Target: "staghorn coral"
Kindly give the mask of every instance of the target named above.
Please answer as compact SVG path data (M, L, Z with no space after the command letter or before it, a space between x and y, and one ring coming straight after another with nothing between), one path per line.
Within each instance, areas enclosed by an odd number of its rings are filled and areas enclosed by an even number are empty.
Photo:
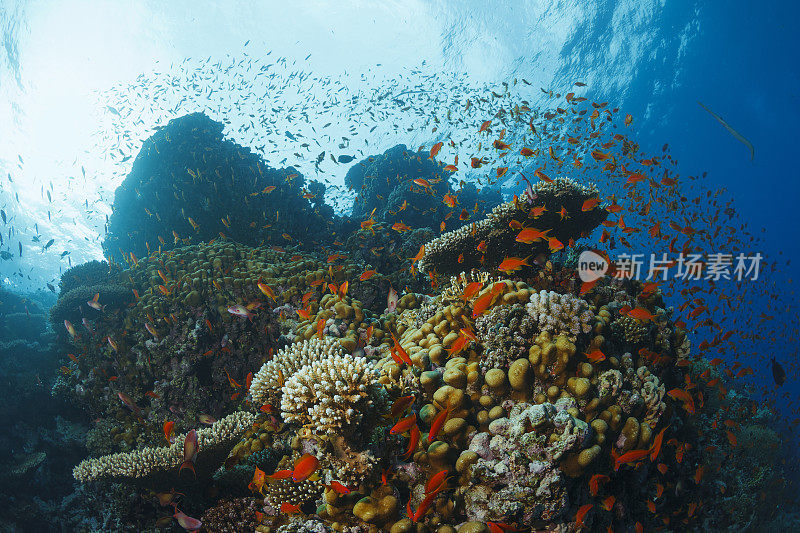
M278 351L272 359L264 364L254 376L251 384L250 393L255 403L260 404L269 403L277 408L280 404L281 390L283 382L305 366L313 362L343 353L343 349L336 339L329 337L314 338L296 343Z
M360 423L363 417L370 416L373 406L372 396L375 380L373 365L363 358L346 355L329 355L329 356L315 360L299 369L287 380L282 388L281 406L283 418L289 423L295 422L305 426L310 426L314 433L349 429Z
M568 334L573 341L581 333L587 334L592 329L594 322L594 314L584 300L568 294L559 294L553 291L542 291L531 294L530 302L526 305L527 313L538 322L541 331L548 331L554 334Z
M93 459L85 459L73 469L73 475L76 480L83 483L104 478L142 478L154 472L166 470L180 465L183 461L184 434L176 437L175 441L171 446L142 448L128 453L117 453ZM199 456L213 448L226 446L245 432L256 419L256 415L242 411L231 414L216 422L210 427L197 430Z

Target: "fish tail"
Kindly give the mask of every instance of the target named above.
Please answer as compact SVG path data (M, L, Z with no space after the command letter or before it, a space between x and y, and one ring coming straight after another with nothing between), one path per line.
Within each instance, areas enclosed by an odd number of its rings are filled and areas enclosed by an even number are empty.
M197 476L194 466L193 462L190 460L188 460L183 463L179 469L179 476L184 468L189 468L192 472L196 480Z

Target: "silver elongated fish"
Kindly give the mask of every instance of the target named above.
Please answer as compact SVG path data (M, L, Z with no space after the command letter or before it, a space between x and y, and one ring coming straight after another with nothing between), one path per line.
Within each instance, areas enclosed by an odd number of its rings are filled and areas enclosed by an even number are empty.
M731 135L748 147L751 153L751 161L753 160L754 154L754 149L753 145L738 132L733 128L723 119L718 115L703 104L698 101L698 104L718 121L722 126L726 128Z

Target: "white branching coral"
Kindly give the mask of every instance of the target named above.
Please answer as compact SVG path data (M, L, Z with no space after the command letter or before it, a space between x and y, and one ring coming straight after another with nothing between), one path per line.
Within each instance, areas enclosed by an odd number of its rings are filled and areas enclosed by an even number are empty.
M116 453L100 457L82 460L73 470L73 475L76 480L82 483L104 478L139 478L144 477L155 471L162 471L179 466L183 462L185 433L176 437L173 445L161 447L149 447L123 453ZM229 444L247 431L258 417L254 414L242 411L229 415L206 428L197 429L198 453L202 454L212 448Z
M280 392L283 382L304 366L318 360L343 353L344 351L340 343L335 339L328 336L321 339L315 338L296 343L279 350L274 357L263 365L253 378L250 390L254 403L258 406L268 403L278 406L280 396Z
M286 381L282 389L281 409L284 420L310 426L317 433L349 427L359 423L365 413L373 405L371 396L376 380L374 365L365 359L348 355L334 355L311 363L302 368Z
M594 314L585 301L569 294L560 294L553 291L542 291L538 293L533 293L530 298L530 302L526 305L527 313L537 321L542 331L548 331L554 334L570 334L573 340L581 333L590 333L594 320Z

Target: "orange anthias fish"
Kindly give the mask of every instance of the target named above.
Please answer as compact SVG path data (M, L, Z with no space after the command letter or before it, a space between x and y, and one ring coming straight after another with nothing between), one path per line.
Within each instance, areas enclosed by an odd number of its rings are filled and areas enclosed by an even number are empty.
M292 504L287 502L283 502L280 507L280 511L285 514L296 514L300 512L300 505L296 504Z
M401 346L396 338L392 332L391 335L394 342L394 349L397 353L402 361L411 366L413 363L405 349Z
M694 400L690 394L686 390L678 388L674 388L666 393L672 398L684 402L683 406L686 411L691 414L695 414L695 407Z
M498 265L497 269L507 274L520 270L524 266L530 266L526 261L530 258L521 259L517 257L507 257Z
M474 302L472 318L476 318L480 316L487 310L495 296L492 292L488 292L480 297Z
M600 198L590 198L585 201L582 206L582 212L585 212L590 211L596 207L600 202Z
M655 462L660 452L663 440L664 434L669 425L660 431L657 435L653 442L653 444L650 449L650 458L651 462Z
M274 301L276 300L276 296L273 290L267 284L262 282L258 282L257 285L259 289L264 295L269 297L270 298Z
M576 525L582 527L585 525L583 521L586 515L593 506L593 504L585 504L579 508L576 514L575 519Z
M179 470L179 474L185 468L189 468L193 473L196 476L194 465L198 451L198 440L196 430L192 429L187 434L184 441L184 461Z
M589 482L589 486L592 496L597 496L599 491L600 483L604 483L610 480L609 476L601 474L595 474L590 478Z
M168 421L164 423L163 430L166 439L169 444L172 444L174 441L174 421Z
M390 430L390 434L394 435L404 433L410 430L412 426L416 425L416 413L413 413L407 417L402 419L395 424Z
M478 293L483 286L483 282L479 282L470 282L465 288L462 294L462 299L466 302L470 300L474 295Z
M605 360L606 358L605 354L599 349L596 349L591 352L585 354L588 360L595 362L600 362Z
M648 321L653 319L654 315L647 310L643 308L636 308L631 310L627 314L631 317L643 321Z
M564 244L555 237L550 237L547 239L548 243L548 247L551 252L555 252L564 248Z
M456 197L448 193L443 198L443 203L448 206L448 207L453 208L458 204Z
M439 152L443 145L443 142L439 142L435 144L434 144L430 151L430 155L429 155L428 159L433 159Z
M255 488L255 490L260 492L262 488L266 481L266 473L257 467L255 467L254 475L251 481L251 485Z
M428 444L432 443L434 439L450 415L450 406L448 408L438 414L434 419L431 424L430 429L428 436Z
M413 424L410 429L410 437L407 449L403 457L405 459L409 459L413 454L417 447L419 443L420 437L420 432L419 428L417 424Z
M402 222L397 222L392 225L392 229L400 233L409 231L412 229L411 228Z
M285 469L281 470L275 472L267 477L270 479L277 480L289 479L294 475L292 470Z
M413 183L419 186L421 186L429 190L431 186L427 179L418 178L413 180Z
M394 418L398 416L404 412L409 406L413 404L415 397L411 395L400 397L393 402L390 411L390 417Z
M359 280L361 281L365 281L371 279L377 272L374 270L366 270L360 275Z
M621 455L615 458L615 463L614 467L615 471L618 471L621 465L640 461L645 458L649 455L650 451L648 448L644 450L636 450L630 451Z
M307 479L316 471L319 466L319 460L314 456L308 453L306 453L296 461L294 468L292 478L295 483L301 482Z
M334 480L330 482L329 487L333 490L340 495L346 495L350 493L351 489L346 486L338 481Z
M528 227L524 227L517 236L516 239L517 242L521 242L526 244L530 244L544 239L551 230L552 229L545 230L543 231L536 228Z

